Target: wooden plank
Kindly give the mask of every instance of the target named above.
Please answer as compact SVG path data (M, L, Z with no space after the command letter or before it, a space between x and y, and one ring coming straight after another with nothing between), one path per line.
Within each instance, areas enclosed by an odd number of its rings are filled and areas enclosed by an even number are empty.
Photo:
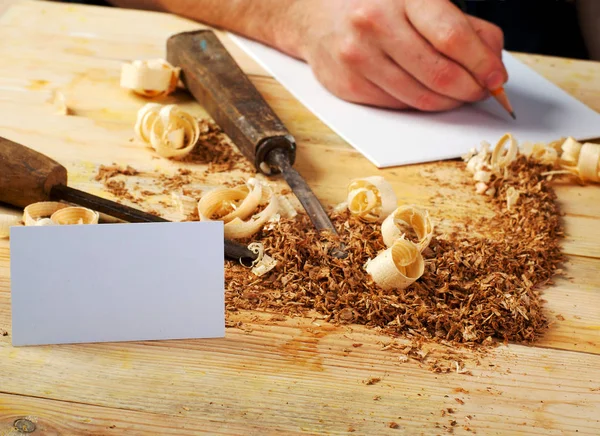
M275 428L266 433L266 429L250 422L232 423L227 421L217 422L204 417L188 417L188 408L183 405L176 415L155 414L121 409L94 406L66 401L58 401L25 396L0 393L0 436L21 436L25 433L15 431L14 424L18 419L26 419L34 423L37 431L33 434L55 435L119 435L125 432L129 436L149 434L174 435L180 436L204 434L233 435L253 434L277 434L281 429ZM286 434L301 434L287 430Z
M437 432L436 424L449 428L454 420L480 433L505 432L523 425L529 434L551 434L563 431L594 434L599 424L600 397L594 389L600 387L600 356L518 346L501 347L475 362L474 357L458 357L473 376L453 373L442 376L428 371L415 362L400 363L395 352L381 350L377 342L381 338L359 329L310 325L310 321L299 321L274 328L254 323L250 333L228 328L226 339L145 343L65 345L61 346L12 348L0 337L0 357L4 365L0 378L3 392L106 407L176 416L183 409L189 418L206 420L207 431L212 428L211 423L241 425L247 422L258 423L267 430L343 433L350 425L360 433L383 434L389 421L396 421L409 435L418 429L426 434ZM371 385L365 384L372 376L382 380ZM454 409L456 413L440 416L448 408ZM351 343L364 343L356 349Z
M545 307L551 325L544 337L535 342L535 346L587 352L596 354L600 354L600 276L600 260L574 256L568 256L564 266L565 274L556 280L556 284L543 290L543 297L545 301Z
M600 67L600 63L591 61L560 58L556 57L515 53L516 57L555 84L576 98L596 111L600 111Z
M10 8L19 2L21 0L3 0L0 4L0 17Z
M38 0L18 1L0 18L0 24L6 33L18 33L9 40L15 41L15 49L44 46L56 53L68 53L78 55L117 60L126 60L165 57L166 39L175 33L207 28L203 24L177 16L149 11L134 10L115 8L63 4ZM269 74L233 42L229 38L225 32L216 31L222 42L233 55L242 68L249 74L267 75ZM135 21L135 26L130 25Z
M595 251L599 247L600 187L557 184L557 190L564 211L568 235L564 251L580 256L568 256L565 276L543 292L548 312L554 322L535 347L511 345L493 350L486 356L458 350L446 363L455 358L474 375L431 373L425 363L400 361L397 352L381 350L381 342L390 339L360 326L316 325L305 319L273 320L269 314L245 312L228 315L232 321L241 321L243 330L228 327L225 339L13 348L10 343L9 241L0 240L0 330L8 330L9 336L0 336L0 432L18 416L32 415L51 432L66 434L199 434L243 434L348 433L350 425L359 434L390 434L389 421L399 423L398 434L440 434L454 428L458 434L468 434L463 425L482 434L597 434L600 379L600 261ZM94 178L99 164L130 164L146 173L134 179L147 186L157 171L169 174L183 166L202 172L203 166L154 159L144 147L130 141L135 113L146 101L123 92L118 86L120 63L127 58L161 56L165 38L173 33L198 27L197 23L161 14L28 1L19 3L0 19L0 39L18 41L0 46L0 133L55 157L69 169L71 185L111 198ZM299 141L298 167L323 201L333 206L343 199L347 181L354 176L382 174L392 182L402 202L415 202L427 206L438 220L490 214L480 198L453 183L464 177L459 163L451 162L378 170L303 107L272 78L257 76L252 79ZM526 61L591 106L600 109L598 64L523 56ZM76 116L58 116L49 101L55 91L63 91ZM179 103L199 117L205 112L183 92L166 101ZM155 204L157 199L142 204L171 215L172 209ZM244 61L245 71L265 74ZM441 351L434 347L428 357L441 358ZM366 386L369 377L382 377L380 382Z

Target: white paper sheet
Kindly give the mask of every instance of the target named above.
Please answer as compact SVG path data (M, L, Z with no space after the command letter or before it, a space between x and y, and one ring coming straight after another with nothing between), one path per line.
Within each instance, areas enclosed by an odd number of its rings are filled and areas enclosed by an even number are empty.
M236 43L270 73L302 103L334 131L379 168L440 160L459 157L473 147L478 147L483 139L494 144L504 133L511 133L519 141L549 141L569 136L579 139L587 139L600 136L600 115L553 84L506 52L503 56L510 77L505 89L518 118L515 122L493 98L449 112L434 114L380 109L346 102L329 93L317 80L307 64L254 41L230 35Z
M225 329L224 312L224 255L223 222L111 224L11 228L11 268L12 344L22 345L223 337Z

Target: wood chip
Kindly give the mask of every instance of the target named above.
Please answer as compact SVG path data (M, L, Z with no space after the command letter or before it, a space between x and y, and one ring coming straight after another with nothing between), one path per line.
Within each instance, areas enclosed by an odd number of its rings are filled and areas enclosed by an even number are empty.
M175 90L179 81L179 77L181 69L177 67L173 67L170 63L162 59L152 59L150 60L136 60L130 63L126 63L122 65L120 84L122 88L130 89L137 94L150 98L169 95Z
M135 134L138 139L151 147L162 157L180 159L189 154L195 146L200 136L200 130L198 122L194 117L174 104L162 105L155 103L148 103L139 110L134 128Z

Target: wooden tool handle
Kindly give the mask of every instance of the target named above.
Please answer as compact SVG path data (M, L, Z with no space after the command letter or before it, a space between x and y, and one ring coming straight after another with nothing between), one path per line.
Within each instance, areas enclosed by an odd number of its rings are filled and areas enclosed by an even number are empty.
M201 30L176 34L167 40L167 60L173 65L181 68L182 80L188 89L244 154L256 167L266 173L275 172L272 168L261 166L269 152L275 148L287 149L292 165L295 159L295 141L283 124L219 40L212 30Z
M0 137L0 201L9 204L19 207L24 207L35 202L49 200L52 187L59 184L67 184L67 169L50 158L27 147L4 138Z

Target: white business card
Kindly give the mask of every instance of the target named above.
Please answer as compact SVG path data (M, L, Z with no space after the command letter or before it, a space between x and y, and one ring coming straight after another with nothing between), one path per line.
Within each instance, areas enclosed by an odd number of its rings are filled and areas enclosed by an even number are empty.
M225 330L224 307L224 234L222 221L207 222L153 223L12 227L10 243L11 259L12 345L26 345L224 337Z

